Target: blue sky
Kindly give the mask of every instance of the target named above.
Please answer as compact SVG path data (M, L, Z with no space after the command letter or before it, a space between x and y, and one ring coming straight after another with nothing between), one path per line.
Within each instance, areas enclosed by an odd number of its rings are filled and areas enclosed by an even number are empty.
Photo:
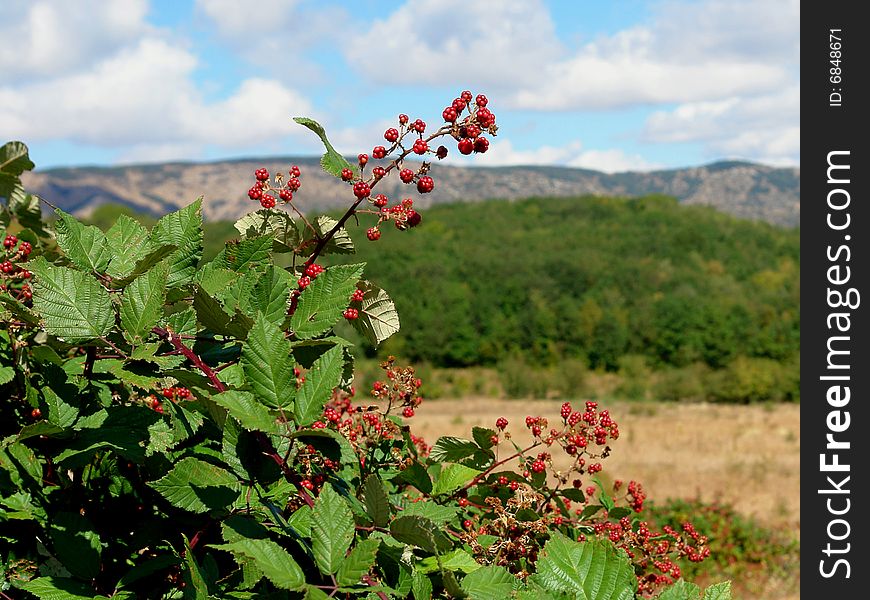
M464 89L487 94L501 130L486 155L475 157L474 165L553 164L616 171L694 166L730 157L786 166L799 166L799 2L791 0L603 0L430 0L333 2L328 0L76 0L4 0L0 5L0 37L7 41L0 50L0 137L25 141L38 167L149 162L317 153L316 139L289 119L302 114L322 121L338 149L351 155L372 149L401 111L435 124L445 106ZM453 153L449 159L461 163L471 160Z

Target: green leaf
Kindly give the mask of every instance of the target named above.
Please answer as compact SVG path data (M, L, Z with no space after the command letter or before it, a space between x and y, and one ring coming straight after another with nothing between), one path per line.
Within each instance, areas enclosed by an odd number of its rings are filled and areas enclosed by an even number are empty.
M399 315L392 300L384 290L366 281L357 287L365 292L359 311L359 317L351 323L369 342L376 346L400 330Z
M269 235L259 237L246 239L236 243L227 243L225 259L229 268L236 272L244 272L269 259L271 253L272 243L272 239Z
M413 571L411 587L413 595L415 600L431 600L433 590L431 580L423 573L417 570Z
M184 557L187 570L187 579L189 579L190 586L185 592L185 597L195 600L208 600L208 587L193 554L190 544L186 536L182 534L185 547L185 552Z
M178 462L172 470L162 478L148 484L174 506L191 512L202 513L227 507L239 496L240 488L237 478L226 470L192 457L187 457Z
M465 573L470 573L480 569L482 565L475 560L469 553L462 549L458 549L438 557L433 556L422 559L417 565L418 570L426 574L435 572L440 570L455 571L459 571Z
M442 469L434 485L432 492L433 496L452 492L467 484L475 477L482 472L460 464L446 464Z
M17 141L11 141L4 144L0 149L0 173L18 177L25 171L30 171L35 167L34 163L30 160L28 153L28 148L23 142Z
M687 582L681 579L665 589L657 598L659 600L700 600L700 588L696 584Z
M230 552L239 560L239 556L253 560L255 564L272 583L281 589L298 590L302 589L305 584L305 577L301 568L289 553L276 543L270 540L242 538L234 542L221 545L212 545L212 547Z
M288 409L296 396L295 376L293 372L294 363L291 353L290 343L285 337L283 331L260 314L255 321L242 348L241 363L248 382L257 399L268 406L274 408Z
M146 560L138 564L125 574L117 583L116 589L121 589L143 578L172 566L177 565L181 563L181 559L172 555L161 555L151 559Z
M310 118L302 117L295 117L293 120L297 123L306 127L316 134L321 140L326 150L325 154L321 157L321 165L325 172L329 173L335 177L340 178L343 169L349 169L358 175L359 170L348 162L341 154L336 151L327 138L324 128L318 123Z
M278 428L275 417L271 415L268 409L256 401L255 397L250 392L230 390L211 396L212 400L227 410L231 416L237 419L244 428L253 431L262 431L268 433L278 433Z
M194 289L193 307L199 321L207 328L215 333L245 339L253 323L251 318L237 310L230 315L219 300L215 299L199 286Z
M397 540L406 544L417 546L428 552L435 554L448 551L452 546L452 542L431 520L418 516L403 516L393 520L390 524L390 533Z
M339 346L334 346L317 359L305 376L305 381L299 389L296 398L294 413L298 425L306 427L322 415L324 406L332 396L333 391L340 383L343 364L343 348Z
M359 583L362 576L368 573L375 561L376 556L380 543L377 539L373 539L369 538L358 543L347 557L340 564L336 577L337 582L341 586L353 586Z
M107 335L114 324L114 313L108 292L94 279L83 273L64 267L56 267L46 262L44 258L40 257L26 264L36 277L33 288L33 301L36 312L42 316L46 332L73 344L85 342Z
M435 462L457 462L472 455L478 450L478 446L472 441L450 436L443 436L437 440L430 453L430 458Z
M633 600L637 583L632 564L625 555L620 553L609 543L602 541L580 543L569 539L555 530L543 549L537 564L538 576L543 584L551 591L566 592L584 600Z
M703 600L731 600L732 596L731 584L730 580L725 582L721 582L710 586L705 590Z
M352 512L346 501L329 485L325 485L315 503L312 515L312 551L317 565L321 572L327 575L335 574L354 538L355 528Z
M323 248L320 254L351 254L355 253L354 245L351 237L345 228L341 226ZM338 223L338 221L326 215L318 216L313 225L320 237L323 237L331 231Z
M493 446L492 438L497 435L495 430L481 427L473 427L472 432L474 440L482 449L487 450Z
M169 258L170 268L167 283L168 288L177 287L191 282L196 274L197 265L202 256L203 243L202 220L202 197L186 207L162 217L155 226L152 232L152 239L155 245L172 245L178 248Z
M342 317L342 313L350 305L350 298L363 271L364 264L340 265L331 267L317 277L300 295L296 310L291 319L290 326L298 338L303 339L315 337L326 332Z
M47 420L52 424L62 428L68 428L75 422L78 416L79 412L78 408L68 403L65 399L60 397L55 391L48 387L41 388L44 399L48 407L48 413Z
M61 562L73 575L88 580L96 577L100 570L100 559L102 547L100 539L92 524L88 519L76 512L59 512L52 517L50 532L55 555Z
M430 500L420 500L422 501L407 504L401 512L402 516L411 516L415 515L424 517L432 521L440 526L444 526L450 521L456 518L459 512L458 507L447 505L440 505Z
M432 480L425 467L418 462L415 461L400 472L397 476L393 478L393 482L409 484L426 494L430 494L433 488Z
M287 272L274 266L269 266L257 282L252 291L249 308L251 314L256 314L257 311L262 312L266 319L280 326L285 320L288 307L290 277Z
M127 276L133 269L137 261L143 257L150 248L148 230L132 217L122 214L109 229L106 233L106 241L111 254L111 258L107 272L112 278L121 278Z
M486 566L476 570L462 579L461 586L471 600L503 600L511 596L516 579L502 566Z
M365 506L368 514L375 526L382 527L386 526L391 516L390 503L382 482L376 474L370 474L366 479L363 489L364 499Z
M71 579L55 577L41 577L24 583L20 587L40 600L107 600L106 596L95 595L91 587Z
M111 252L105 235L100 229L93 225L87 226L77 220L71 215L59 209L55 210L57 218L55 225L57 243L70 261L83 270L104 273L111 257Z
M150 334L151 330L158 322L163 313L163 307L166 296L166 285L168 274L168 265L164 262L134 280L123 292L120 311L121 324L127 335L128 340L134 343L138 340L143 340Z
M300 243L299 232L293 219L284 211L264 209L246 215L235 223L235 227L245 239L267 235L271 237L273 241L272 251L281 253L292 252Z

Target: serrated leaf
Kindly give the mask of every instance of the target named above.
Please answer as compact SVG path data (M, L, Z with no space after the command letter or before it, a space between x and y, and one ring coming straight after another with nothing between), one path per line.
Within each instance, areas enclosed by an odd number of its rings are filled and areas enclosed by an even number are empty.
M366 479L363 489L364 498L367 514L372 520L375 526L381 527L386 526L389 521L391 515L390 502L388 496L381 480L376 474L370 474Z
M440 505L430 500L420 500L422 501L407 504L402 511L402 516L411 516L416 515L429 519L440 526L445 525L457 516L459 511L458 507L447 505Z
M290 343L285 337L283 331L260 314L249 332L247 339L242 347L241 362L247 380L253 392L259 401L272 408L289 409L296 394L295 377L293 371L294 363L291 353Z
M251 294L249 308L251 315L261 311L266 319L280 326L286 318L288 304L290 277L287 272L274 266L269 266L256 283Z
M20 588L32 594L39 600L107 600L107 596L94 595L93 589L86 585L68 578L54 577L41 577L22 584Z
M494 444L493 443L492 438L497 435L495 430L489 428L477 427L473 427L472 432L472 436L474 440L482 449L487 450L491 448Z
M472 455L478 451L478 446L472 441L450 436L443 436L437 440L430 453L430 458L435 462L457 462Z
M369 538L358 543L346 558L342 561L340 566L336 575L336 580L340 586L353 586L358 584L362 576L368 573L375 561L376 555L380 544L378 540Z
M448 551L452 546L451 540L429 519L419 516L404 515L393 520L390 524L390 534L397 540L406 544L417 546L428 552L436 554Z
M416 569L412 574L411 589L415 600L431 600L433 589L431 581L428 576Z
M47 418L48 422L62 428L68 428L76 421L79 411L77 407L72 405L58 395L55 391L48 387L41 388L42 394L48 408L48 413Z
M10 141L0 147L0 173L18 177L25 171L30 171L35 167L34 163L30 160L28 153L28 147L23 142L17 141Z
M170 255L168 260L170 268L167 283L168 288L177 287L191 282L196 274L197 265L202 256L203 242L202 219L202 197L191 204L177 211L168 214L161 218L155 226L152 232L152 242L154 246L173 245L178 249Z
M272 251L281 253L292 252L300 243L299 231L290 215L283 211L264 209L246 215L235 223L235 227L245 239L261 236L270 236L273 241Z
M353 241L345 227L340 227L326 244L321 252L322 255L331 254L351 254L355 253L355 249ZM320 237L324 237L338 225L338 221L326 215L318 216L313 225Z
M475 560L469 553L462 549L458 549L438 557L433 556L424 558L418 562L416 566L419 571L426 574L433 573L440 570L453 571L457 571L465 573L470 573L480 569L482 565Z
M208 588L199 566L193 554L193 551L186 536L182 534L185 550L184 557L188 579L190 584L189 588L185 590L185 598L191 598L194 600L208 600Z
M120 278L129 274L133 269L136 263L150 248L148 241L149 234L147 229L141 224L130 216L122 214L109 229L106 233L106 241L111 254L111 259L108 266L107 273L114 278Z
M516 580L503 566L487 566L476 570L462 579L461 586L471 600L503 600L510 597Z
M235 542L219 545L212 545L212 547L230 552L238 559L241 556L253 560L258 569L275 585L281 589L296 590L302 589L305 584L305 577L301 568L289 553L276 543L270 540L242 538Z
M253 320L237 310L230 315L220 301L214 298L198 285L194 291L193 306L199 321L204 326L215 333L244 339L253 324Z
M445 464L433 486L432 496L453 492L471 481L482 472L460 464Z
M253 431L262 431L268 433L278 433L278 428L275 417L271 415L267 408L257 402L253 394L243 391L230 390L211 396L213 401L227 410L231 416L237 419L244 428Z
M175 506L191 512L202 513L227 507L238 497L240 490L238 479L226 470L192 457L187 457L178 462L172 470L162 478L147 484Z
M566 592L584 600L633 600L637 582L632 565L625 555L619 553L611 544L601 541L588 542L582 543L571 540L555 530L543 549L537 564L538 576L541 582L551 591Z
M400 323L399 316L393 301L384 290L368 282L364 282L359 286L365 293L359 309L359 317L351 323L369 342L376 346L400 330Z
M88 519L76 512L58 512L52 516L50 532L56 558L75 576L85 579L92 579L100 572L100 559L102 547L99 536L95 530L93 525Z
M292 513L287 520L287 525L295 531L301 536L307 538L311 536L312 518L312 510L308 505L303 505Z
M197 330L197 320L196 313L192 308L188 307L181 311L173 313L165 318L164 322L166 327L172 331L180 335L194 335Z
M0 368L0 386L10 382L14 378L15 374L15 369L10 366L2 365Z
M36 276L33 286L33 297L34 309L42 317L46 332L72 344L85 342L107 335L114 324L114 313L108 292L96 280L81 272L64 267L54 267L41 257L28 263L28 267Z
M663 590L661 594L657 598L657 600L700 600L700 587L693 583L686 582L681 578L672 585Z
M703 600L731 600L732 596L731 581L725 581L710 586L705 590Z
M350 298L363 271L364 264L340 265L331 267L317 277L301 294L295 311L291 319L290 326L297 338L306 339L318 336L326 332L341 318L344 311L350 304Z
M393 478L393 482L409 484L426 494L430 494L433 488L432 480L425 467L418 462L415 461L401 471L397 476Z
M340 496L330 485L324 485L314 505L311 530L312 550L316 564L320 571L326 575L335 574L354 538L355 528L352 512L345 499Z
M329 173L335 177L340 178L343 169L349 169L358 175L359 170L348 162L341 154L336 151L327 138L324 128L318 123L312 119L304 117L295 117L293 120L297 123L306 127L316 134L321 140L326 150L325 154L321 157L321 165L325 172Z
M71 215L57 208L55 212L57 219L55 226L57 243L71 262L83 270L104 273L111 257L111 252L104 233L98 228L92 225L87 226L80 222Z
M306 374L305 381L299 389L296 398L294 412L296 423L301 426L309 425L322 415L324 406L332 396L332 392L340 383L343 364L343 348L339 346L334 346L317 359Z
M252 268L260 263L269 259L272 247L272 240L271 236L262 236L243 240L237 243L228 243L226 246L226 252L225 259L228 267L232 270L238 272L244 272Z
M168 264L161 263L136 279L123 291L120 310L121 324L125 331L128 340L132 343L146 338L157 324L163 313L163 307L166 296L166 285L168 274Z

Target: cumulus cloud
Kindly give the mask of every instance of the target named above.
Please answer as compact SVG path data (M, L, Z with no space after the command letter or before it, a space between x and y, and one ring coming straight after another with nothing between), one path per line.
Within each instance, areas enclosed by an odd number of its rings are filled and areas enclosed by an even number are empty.
M150 29L144 20L148 7L147 0L80 0L76 2L65 0L4 0L0 5L0 70L3 75L2 83L6 85L22 80L32 80L66 73L79 68L97 58L117 50Z
M474 164L481 166L536 165L559 165L596 170L609 173L629 171L645 171L660 168L660 164L650 162L639 155L628 154L620 149L595 149L583 150L583 144L577 140L561 146L544 145L528 150L517 150L510 140L499 137L490 147L488 153L474 156Z
M141 155L141 148L157 149L160 159L176 153L173 149L189 150L208 144L237 148L248 148L296 132L286 126L291 115L314 113L311 103L299 93L273 80L251 79L243 81L229 97L221 101L207 103L191 79L198 60L190 52L159 39L145 37L136 44L79 72L28 85L0 86L0 103L5 107L0 116L0 129L18 138L32 140L64 138L74 142L109 147L140 146L126 151L126 155Z
M349 37L345 47L345 58L369 80L389 84L453 85L459 87L473 81L476 86L505 87L538 81L540 66L554 60L560 51L554 26L547 9L540 0L506 0L498 2L469 2L462 0L408 0L385 19L376 21L359 35Z

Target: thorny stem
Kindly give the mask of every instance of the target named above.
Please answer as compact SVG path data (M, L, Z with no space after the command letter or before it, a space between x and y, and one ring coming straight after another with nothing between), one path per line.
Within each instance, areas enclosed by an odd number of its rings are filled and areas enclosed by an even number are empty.
M159 327L153 327L152 332L169 342L179 352L194 364L209 380L212 385L219 393L226 391L226 386L218 377L214 370L210 367L191 349L186 346L179 335L167 329Z

